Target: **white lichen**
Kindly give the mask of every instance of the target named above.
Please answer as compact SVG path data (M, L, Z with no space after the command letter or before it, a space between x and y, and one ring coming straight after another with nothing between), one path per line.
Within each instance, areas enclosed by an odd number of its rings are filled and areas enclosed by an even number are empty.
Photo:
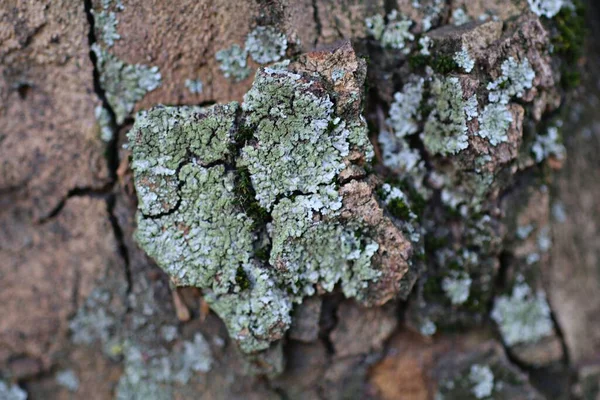
M58 371L55 377L56 381L59 385L64 387L68 390L72 392L76 392L79 387L79 380L77 376L73 370L68 369L66 370Z
M496 146L501 143L508 142L508 130L513 120L512 114L505 104L488 104L484 109L479 119L480 125L480 129L475 133L481 137L487 139L492 146Z
M559 13L563 6L569 4L569 0L527 0L530 7L533 12L539 16L544 16L548 18L552 18Z
M193 94L198 94L202 93L203 89L203 84L201 80L199 79L186 79L185 83L185 87Z
M494 307L491 315L498 325L504 341L509 347L521 343L534 343L544 337L551 335L553 332L552 320L550 314L550 308L548 304L544 293L540 290L535 293L533 293L529 285L521 280L514 286L511 297L504 295L497 297L494 303Z
M419 330L422 336L432 336L436 333L437 329L436 324L428 318L424 320L420 326Z
M384 17L379 14L377 14L372 16L365 19L365 23L367 32L377 40L380 40L382 36L385 29L385 24Z
M470 73L473 69L475 65L475 61L471 57L467 49L463 45L462 49L454 54L453 59L457 64L460 67L467 73Z
M418 132L418 122L422 119L419 108L423 97L423 90L424 78L414 77L407 82L401 91L394 94L394 101L391 105L389 112L389 117L386 122L392 128L395 135L400 138Z
M469 16L462 7L457 7L459 8L454 9L452 13L453 24L456 26L459 26L469 22L470 21L470 17Z
M109 112L103 105L98 105L95 109L95 114L96 120L99 126L100 132L100 137L102 141L106 142L110 142L114 137L114 133L111 124L111 120Z
M410 52L410 48L407 46L407 42L410 42L414 40L414 36L409 30L413 23L411 20L404 18L398 21L397 22L398 15L396 11L394 11L388 15L388 22L381 37L381 42L383 46L403 51L406 55Z
M122 124L127 116L132 112L135 105L141 99L148 93L156 89L160 86L162 77L158 67L139 64L127 64L102 48L95 42L91 47L97 58L97 66L100 77L100 83L105 91L107 99L115 114L117 124Z
M0 381L0 398L4 400L26 400L28 396L26 392L19 387L18 385L14 384L9 384L1 380Z
M566 156L566 149L563 144L557 127L549 127L545 135L538 134L535 141L532 146L531 150L534 154L535 160L538 163L551 156L555 157L558 160L564 160Z
M419 53L424 56L428 56L431 55L430 49L433 43L433 42L429 36L423 36L419 39L418 43L420 47L420 49Z
M478 108L479 106L477 98L478 97L474 94L466 101L465 108L465 113L467 117L467 121L470 121L479 116Z
M489 366L487 365L475 364L471 366L469 374L469 380L473 386L471 390L474 396L478 399L483 399L488 398L492 395L494 388L494 375Z
M532 88L533 82L536 75L530 64L528 59L526 58L520 63L516 61L513 57L510 57L502 63L501 68L502 73L500 77L487 85L487 89L490 90L489 95L489 101L492 103L498 103L506 105L512 97L521 98L526 90Z
M278 61L282 59L285 55L288 43L286 35L278 31L274 28L270 26L258 26L248 34L245 43L245 51L251 56L253 60L260 64L264 64Z
M121 38L117 31L117 27L118 21L114 12L110 11L103 10L99 12L92 10L92 14L94 17L94 21L95 25L100 31L100 37L105 44L109 47L113 46L115 41Z
M468 299L472 282L471 277L465 272L451 271L449 276L444 277L442 281L442 288L446 295L450 300L453 305L459 305L465 303Z
M250 75L250 69L247 65L247 52L238 45L235 44L228 48L220 50L216 52L215 57L220 64L219 68L223 73L226 78L230 78L237 82L244 80Z

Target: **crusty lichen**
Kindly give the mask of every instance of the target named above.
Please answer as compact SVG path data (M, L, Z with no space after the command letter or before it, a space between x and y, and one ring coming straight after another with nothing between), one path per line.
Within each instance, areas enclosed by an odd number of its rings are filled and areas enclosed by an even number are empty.
M185 84L186 88L193 94L198 94L202 93L203 89L203 84L201 80L199 79L186 79Z
M267 350L272 342L282 337L290 325L292 305L317 291L332 291L338 283L346 296L368 303L371 287L384 272L373 262L380 247L372 228L361 219L343 214L343 199L338 188L340 173L353 162L367 162L374 152L367 136L366 124L354 96L346 93L343 101L331 88L333 68L322 75L288 69L289 61L259 70L241 108L234 103L209 107L157 107L139 114L128 136L132 150L132 166L139 201L136 238L141 247L180 285L202 287L207 302L224 321L231 335L246 354Z
M473 386L471 390L474 395L477 399L482 399L487 398L492 395L494 387L494 375L489 366L487 365L475 364L471 366L469 374L469 379Z
M502 63L501 68L502 73L499 78L491 82L487 85L487 89L490 91L488 96L491 103L507 104L514 97L521 98L526 90L532 88L533 82L536 75L530 64L526 57L522 62L517 62L514 57L510 57Z
M256 193L256 198L264 208L271 209L278 196L300 192L304 194L314 194L331 186L336 175L345 167L342 159L349 154L348 131L343 120L334 116L334 105L328 95L320 96L315 94L323 90L319 82L288 71L266 68L258 71L252 88L244 97L243 109L247 113L245 124L253 130L256 143L246 146L242 151L242 162L248 166Z
M560 161L564 160L566 153L566 149L562 142L558 128L554 126L548 128L545 135L538 134L535 141L530 149L534 155L535 161L538 163L549 157L554 157Z
M151 67L143 64L127 64L101 47L97 44L92 44L92 51L96 54L97 62L97 66L100 77L100 83L105 91L107 99L115 114L117 124L122 124L127 116L132 112L136 103L144 97L147 93L156 89L161 83L161 74L156 66Z

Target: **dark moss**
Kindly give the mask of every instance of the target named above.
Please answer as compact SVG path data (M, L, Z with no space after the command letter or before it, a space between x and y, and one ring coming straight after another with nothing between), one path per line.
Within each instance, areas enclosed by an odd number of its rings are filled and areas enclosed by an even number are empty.
M431 57L420 54L411 54L408 59L409 65L412 69L417 70L425 67L431 63Z
M445 55L438 55L433 58L430 64L434 71L444 75L458 70L459 67L455 60L451 56Z
M238 206L253 220L253 229L255 230L264 226L269 220L270 216L267 210L260 206L259 202L255 199L255 191L252 185L250 174L247 168L238 168L235 184L235 192Z
M235 280L237 285L243 290L250 288L250 282L244 270L240 265L236 271L236 275Z
M394 199L390 201L387 207L389 211L393 216L402 220L408 220L410 217L410 213L411 211L407 204L400 199Z
M554 26L551 42L553 46L555 54L559 55L562 59L561 72L561 85L566 89L570 89L579 85L581 81L580 71L578 64L584 53L584 49L585 39L587 32L585 21L585 15L586 9L582 2L578 0L573 0L574 8L564 7L561 10L551 21Z

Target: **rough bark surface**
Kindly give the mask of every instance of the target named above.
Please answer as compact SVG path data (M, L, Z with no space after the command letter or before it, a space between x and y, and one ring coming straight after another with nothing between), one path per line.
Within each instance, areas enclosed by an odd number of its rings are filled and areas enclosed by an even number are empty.
M136 0L34 1L0 0L0 398L15 399L183 399L199 397L209 399L597 399L600 393L600 185L600 124L597 116L599 49L590 39L583 58L561 40L581 28L561 14L548 18L533 14L530 4L562 3L558 1L456 1L262 0L142 1ZM168 106L207 106L238 101L251 89L256 71L284 57L292 59L290 71L324 76L319 90L334 96L339 116L357 116L362 106L375 156L371 164L354 148L335 184L342 200L339 221L360 223L379 243L373 261L388 267L360 301L345 298L338 284L332 292L321 288L292 309L290 329L269 339L270 347L259 352L244 352L198 288L178 286L135 241L139 184L132 173L132 145L126 138L139 112L161 104ZM536 76L507 101L505 138L482 137L484 106L494 108L485 85L502 79L504 62L510 58L528 61ZM426 81L424 98L401 124L416 128L392 151L420 159L411 171L390 163L382 134L399 130L392 111L411 100L396 96L421 78ZM432 141L428 126L449 126L453 117L439 117L443 101L465 103L479 99L479 117L462 117L468 148L455 151ZM541 336L529 341L512 340L499 313L503 303L511 310L527 306L526 315L542 316ZM285 54L267 56L252 52L248 40L260 27L269 27L286 38ZM411 200L404 203L387 202L386 185L403 189ZM411 40L384 32L409 17ZM545 138L553 127L560 127L568 157L561 153L560 143ZM593 34L599 10L590 2L586 15ZM472 71L454 56L464 49L477 67ZM568 90L564 82L581 69L582 85ZM419 38L430 37L433 55L425 55ZM382 34L364 20L380 15ZM468 279L467 299L453 289ZM438 100L458 86L461 98ZM340 64L352 74L339 79ZM498 94L512 83L497 84ZM539 322L525 318L526 328Z

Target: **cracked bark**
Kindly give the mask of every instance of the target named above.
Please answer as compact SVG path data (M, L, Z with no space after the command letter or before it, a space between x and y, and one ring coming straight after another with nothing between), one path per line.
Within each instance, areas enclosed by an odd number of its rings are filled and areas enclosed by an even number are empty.
M100 82L94 54L89 47L98 41L92 10L101 8L100 1L20 3L7 1L9 12L0 15L0 126L0 227L0 299L4 314L0 322L0 376L23 385L32 399L69 398L71 393L56 383L55 372L73 368L81 382L76 397L111 399L123 367L118 358L110 360L91 347L72 344L68 323L93 290L109 281L125 282L126 292L119 300L126 306L117 328L135 333L133 321L144 304L129 301L151 291L153 324L178 326L179 341L201 331L206 337L226 339L224 347L212 346L217 364L206 377L193 381L179 396L203 395L208 398L431 398L449 370L462 368L474 360L493 361L520 377L514 363L531 374L523 393L550 398L584 397L598 388L600 343L597 266L599 258L597 152L600 141L595 105L598 57L597 46L590 46L586 83L573 101L581 112L565 122L573 131L566 141L570 157L553 184L552 203L563 205L567 217L553 222L555 246L546 262L540 284L546 289L565 358L543 368L533 368L498 349L498 336L488 318L481 328L455 334L441 334L430 341L411 334L405 323L405 303L368 310L333 294L321 305L317 339L305 341L290 338L285 342L286 372L274 379L244 375L244 364L220 321L212 314L202 321L197 291L181 289L181 297L192 318L188 323L177 322L167 278L133 242L135 199L129 173L119 173L119 165L126 165L128 153L122 146L131 118L119 127ZM111 51L130 64L150 63L160 68L165 83L136 104L136 111L157 104L209 104L241 99L253 80L249 78L235 85L221 75L213 54L231 43L243 43L246 32L256 23L275 24L300 43L290 50L296 54L346 38L361 37L364 17L395 8L395 2L321 1L288 2L283 0L236 3L220 1L147 2L130 0L118 17L121 37ZM368 112L389 102L396 87L383 86L385 66L368 78L377 86L370 90ZM93 109L100 104L108 110L114 137L108 144L99 140ZM184 87L185 79L206 76L205 90L197 96ZM504 268L509 275L519 268L509 261ZM523 186L530 186L535 177L525 176ZM495 1L474 2L500 8ZM592 7L588 18L595 18L598 11ZM143 337L150 344L157 338ZM398 1L400 8L411 2Z

